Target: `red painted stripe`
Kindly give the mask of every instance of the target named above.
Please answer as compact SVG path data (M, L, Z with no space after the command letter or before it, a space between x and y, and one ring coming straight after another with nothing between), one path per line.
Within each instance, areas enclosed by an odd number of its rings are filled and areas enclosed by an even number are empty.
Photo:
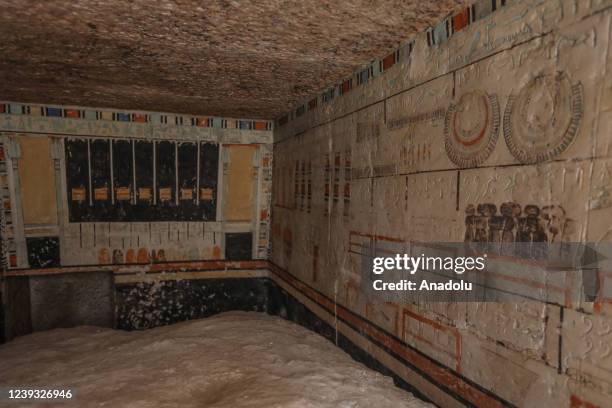
M107 271L116 274L124 274L145 273L172 272L189 272L208 271L231 270L242 269L247 270L268 269L268 261L262 260L237 261L217 260L211 260L209 261L177 262L169 262L149 264L107 265L69 266L51 268L29 269L16 269L5 272L4 276L31 276L50 275L72 273L82 273Z
M372 238L379 241L385 241L402 243L406 242L403 239L379 235L375 235L367 233L364 233L356 231L350 231L349 234L349 240L351 235L353 235L365 237Z
M454 353L450 353L446 350L442 350L436 345L424 338L413 333L410 334L412 336L426 342L432 346L432 347L450 355L455 359L456 371L461 373L461 337L457 328L443 325L436 321L429 319L410 310L404 308L403 315L403 330L405 331L406 316L423 323L432 326L434 329L448 333L455 339L455 348ZM404 337L403 340L407 340Z
M458 32L469 24L469 9L467 8L463 10L458 14L453 17L453 31Z
M266 130L266 126L267 126L266 122L255 121L254 124L254 129L257 130Z
M382 61L382 65L383 71L388 69L394 65L396 63L395 52L394 52L385 57Z
M343 94L347 92L351 89L350 85L350 80L345 80L341 85L341 89Z
M146 123L147 121L147 115L145 114L133 114L132 117L132 122L141 123Z
M80 118L80 111L75 109L66 109L65 112L65 117L70 118Z
M599 408L599 406L594 404L587 401L585 401L572 394L570 397L570 408Z

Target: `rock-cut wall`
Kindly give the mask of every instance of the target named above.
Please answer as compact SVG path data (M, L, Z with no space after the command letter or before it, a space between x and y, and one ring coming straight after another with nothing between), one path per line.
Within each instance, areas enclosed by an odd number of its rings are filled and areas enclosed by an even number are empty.
M143 272L151 268L163 268L169 272L178 268L193 269L196 264L209 265L208 269L226 269L252 259L264 260L268 257L272 150L272 123L268 121L83 107L0 102L0 289L1 293L0 340L40 330L86 324L113 325L113 273L124 267ZM187 308L190 303L186 302L179 309Z
M513 281L515 300L507 303L371 302L361 293L363 248L382 242L405 242L524 241L526 236L545 242L612 242L612 65L610 46L612 7L611 1L485 1L477 2L379 60L280 118L275 129L271 262L338 305L383 330L388 342L375 338L369 351L440 406L491 405L470 397L459 384L468 384L501 404L520 406L612 407L612 310L602 288L589 298L567 295L576 283L569 272L554 283L560 294L552 301L537 301L521 295L543 283L529 277ZM604 289L612 277L601 269L597 284ZM408 351L418 353L418 359L395 364ZM354 327L353 317L337 324L337 331L351 331L342 324ZM517 221L510 227L503 223L505 217Z

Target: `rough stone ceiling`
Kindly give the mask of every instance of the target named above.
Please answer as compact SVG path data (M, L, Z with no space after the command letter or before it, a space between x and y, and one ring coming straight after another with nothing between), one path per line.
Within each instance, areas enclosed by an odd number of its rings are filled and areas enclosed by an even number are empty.
M447 14L458 7L462 0L301 0L297 1L267 0L152 1L148 0L56 0L52 1L0 0L0 99L24 102L50 103L237 117L273 119L301 101L349 75L374 57L381 57L417 32L437 23Z

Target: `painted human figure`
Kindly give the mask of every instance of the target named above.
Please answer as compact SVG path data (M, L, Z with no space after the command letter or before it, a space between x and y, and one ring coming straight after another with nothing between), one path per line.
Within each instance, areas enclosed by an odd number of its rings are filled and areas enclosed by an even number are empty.
M478 242L491 242L493 235L497 233L497 225L493 225L491 221L493 220L497 212L497 208L494 204L489 203L479 204L476 211L480 214L480 221L478 225L477 232Z
M522 256L527 256L534 257L538 259L547 256L547 245L541 245L547 242L547 238L543 223L542 221L540 209L535 205L526 205L524 209L524 216L521 220L521 228L519 228L519 242L527 243L531 244L522 248L525 252Z
M466 230L464 240L466 242L488 242L495 241L495 236L497 233L497 224L501 225L498 221L491 229L491 218L496 215L497 209L494 204L480 204L476 207L470 203L465 209L466 216L465 220Z
M493 213L490 218L489 223L489 241L498 244L504 242L504 236L505 230L508 226L508 221L506 216L503 211L504 210L503 205L500 208L500 212L498 215L496 206L493 205L492 209Z
M476 216L476 209L474 205L468 204L465 210L466 217L465 218L465 223L466 229L464 237L464 242L475 242L476 230L476 225L478 221L479 216Z
M521 208L519 204L512 202L504 202L500 207L500 212L503 219L501 238L500 241L506 243L510 243L515 241L515 230L517 226L518 222L518 218L521 212Z
M566 213L562 206L550 205L542 208L541 216L543 223L543 227L547 234L548 242L559 242L563 239L565 230L567 224Z
M535 205L526 205L524 209L524 213L519 222L519 229L517 239L520 242L547 242L547 237L543 226L540 220L540 209Z

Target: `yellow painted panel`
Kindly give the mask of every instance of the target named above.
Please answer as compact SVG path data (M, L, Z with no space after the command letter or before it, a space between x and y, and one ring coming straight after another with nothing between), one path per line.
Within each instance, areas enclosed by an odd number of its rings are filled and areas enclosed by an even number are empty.
M24 224L57 224L57 207L55 183L55 174L53 162L50 156L51 140L47 137L20 137L21 157L18 170L21 189L21 196Z
M223 147L228 150L228 156L227 168L224 178L225 185L224 210L225 221L251 221L253 213L254 198L253 195L254 172L253 159L258 146L248 145L231 145Z

